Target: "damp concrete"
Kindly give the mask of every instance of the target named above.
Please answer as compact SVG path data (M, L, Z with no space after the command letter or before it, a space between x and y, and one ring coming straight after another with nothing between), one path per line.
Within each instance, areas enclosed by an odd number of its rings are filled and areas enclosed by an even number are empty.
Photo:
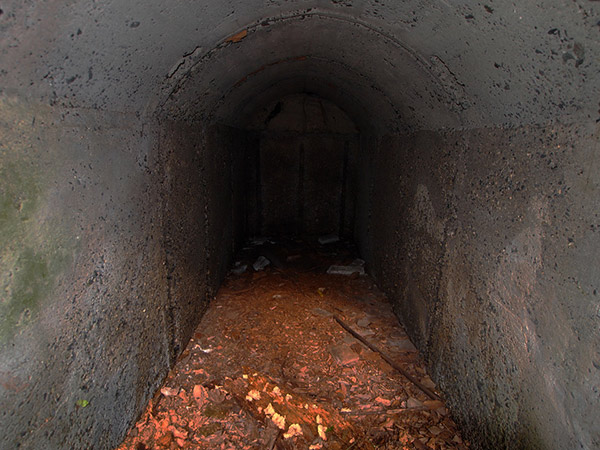
M334 234L355 240L367 271L385 292L473 448L593 449L600 446L600 428L594 419L600 406L600 320L598 239L600 116L600 3L592 1L475 2L363 0L271 0L182 2L149 0L112 2L7 0L0 9L0 448L114 448L135 422L189 340L246 237L257 234Z

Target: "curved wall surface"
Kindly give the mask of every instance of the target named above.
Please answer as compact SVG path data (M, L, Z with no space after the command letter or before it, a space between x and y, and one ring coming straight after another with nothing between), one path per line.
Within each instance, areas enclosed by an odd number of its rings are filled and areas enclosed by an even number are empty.
M600 446L600 349L600 248L598 212L600 208L600 3L588 0L504 1L281 0L207 1L108 0L7 0L0 9L0 448L111 448L119 443L180 353L227 270L234 251L251 228L245 218L256 212L247 195L249 164L262 143L256 120L281 99L307 94L344 111L361 134L352 141L352 221L342 225L354 238L375 279L386 291L475 448L593 449Z

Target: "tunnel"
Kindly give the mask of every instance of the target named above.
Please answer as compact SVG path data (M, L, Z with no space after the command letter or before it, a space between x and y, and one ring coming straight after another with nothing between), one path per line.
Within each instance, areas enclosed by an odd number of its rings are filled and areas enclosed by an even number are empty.
M209 0L202 2L163 0L60 1L10 0L0 3L0 287L0 448L112 449L122 441L182 352L245 241L252 236L337 235L355 243L370 275L386 294L474 449L600 449L600 218L600 4L593 0L478 1L416 0Z

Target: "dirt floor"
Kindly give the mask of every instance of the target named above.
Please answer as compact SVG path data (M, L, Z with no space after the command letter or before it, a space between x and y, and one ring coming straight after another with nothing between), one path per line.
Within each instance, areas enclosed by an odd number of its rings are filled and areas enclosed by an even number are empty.
M427 374L416 350L399 324L385 296L367 275L358 275L363 263L357 259L351 246L340 242L324 245L290 240L276 243L256 241L238 256L238 264L225 282L204 316L187 348L141 418L118 449L268 449L465 449L469 446L462 438ZM385 354L390 362L423 386L427 394L340 325L345 324ZM327 274L330 265L352 265L352 275ZM270 262L266 268L256 271L252 266L261 255Z

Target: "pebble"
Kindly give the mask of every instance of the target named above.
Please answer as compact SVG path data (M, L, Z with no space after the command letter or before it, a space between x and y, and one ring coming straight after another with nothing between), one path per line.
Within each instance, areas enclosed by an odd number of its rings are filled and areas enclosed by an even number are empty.
M368 318L365 317L357 321L357 325L364 328L368 327L371 322Z

